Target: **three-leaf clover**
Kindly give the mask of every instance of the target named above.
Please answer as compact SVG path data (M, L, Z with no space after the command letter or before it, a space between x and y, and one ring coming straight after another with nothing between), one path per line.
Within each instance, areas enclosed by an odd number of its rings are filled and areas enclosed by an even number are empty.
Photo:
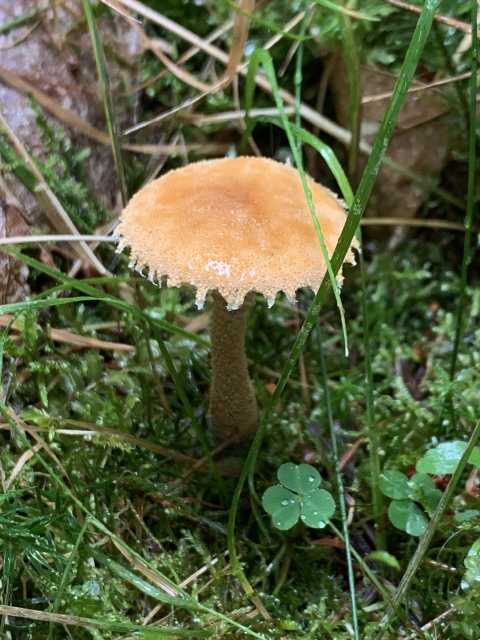
M284 531L291 528L300 520L306 525L313 528L323 528L335 511L335 501L329 492L319 488L321 481L321 476L315 468L307 464L296 465L292 463L285 463L278 468L277 477L280 483L267 489L263 495L262 502L265 511L271 515L274 527Z
M388 497L392 498L388 511L389 519L395 527L413 536L421 536L425 532L429 521L425 511L430 515L435 509L442 494L430 477L423 473L417 473L408 479L406 475L396 470L390 470L384 472L380 477L379 485L382 492Z

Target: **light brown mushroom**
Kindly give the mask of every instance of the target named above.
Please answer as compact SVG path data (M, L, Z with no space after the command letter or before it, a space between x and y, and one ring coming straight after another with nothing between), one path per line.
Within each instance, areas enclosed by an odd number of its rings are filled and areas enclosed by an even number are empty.
M238 157L197 162L169 172L141 189L131 200L123 212L117 231L120 237L119 251L128 246L131 252L131 264L140 270L147 269L150 280L159 283L166 280L169 286L191 285L196 288L196 304L202 308L208 292L212 292L211 332L212 372L209 413L214 431L222 438L235 436L241 439L248 438L257 428L257 408L254 390L249 377L245 349L245 332L246 298L250 291L264 294L270 307L281 290L293 301L298 288L308 287L316 291L327 271L298 172L290 166L265 158ZM329 255L333 252L347 216L341 201L331 191L307 178ZM345 260L354 263L351 248Z

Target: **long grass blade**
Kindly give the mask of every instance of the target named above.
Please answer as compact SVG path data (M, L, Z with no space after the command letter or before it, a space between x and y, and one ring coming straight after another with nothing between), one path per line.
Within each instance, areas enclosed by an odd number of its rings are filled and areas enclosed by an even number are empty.
M328 382L322 335L319 329L318 333L319 339L318 339L322 379L322 385L325 402L325 406L329 428L332 451L339 502L346 559L347 563L348 579L352 610L352 620L355 640L359 640L360 636L355 586L355 578L353 566L347 513L346 509L345 492L342 473L339 462L338 446L335 431L331 401L330 391L328 387Z
M376 529L376 540L378 549L386 548L384 513L384 499L379 487L379 481L381 470L379 451L380 445L375 420L374 388L371 355L370 324L369 306L367 300L367 277L363 254L363 246L361 242L362 235L360 232L360 242L359 263L361 275L362 299L363 339L364 348L366 396L366 419L369 454L370 480L370 489L372 497L373 513Z
M115 116L109 78L104 50L101 38L97 28L93 11L90 0L83 0L83 7L93 47L98 76L100 83L107 125L112 144L112 148L123 204L125 205L128 200L128 195L126 178L121 146L119 140L119 133Z
M127 636L146 640L175 639L181 637L194 638L211 636L211 631L203 629L192 629L165 627L158 627L150 628L136 624L120 622L55 613L51 613L47 611L31 609L0 604L0 615L48 623L84 628L89 630L99 639L98 630L111 633L136 634Z
M460 344L463 334L464 314L469 267L476 249L471 248L472 243L473 223L478 179L477 172L477 91L478 81L477 77L479 48L478 31L478 2L472 1L471 60L471 72L469 94L469 125L468 148L468 179L467 208L465 222L465 230L463 255L460 285L455 323L455 333L450 372L450 378L454 379L456 372Z
M354 195L348 179L332 148L310 132L294 124L290 123L290 127L296 139L307 144L317 151L327 165L332 174L333 174L348 208L353 204ZM259 116L255 121L274 125L283 129L282 121L279 118L267 116Z
M357 168L360 142L361 128L361 93L360 78L361 74L360 63L358 52L356 45L354 33L349 15L344 14L342 17L343 26L342 33L344 60L347 76L349 97L348 95L348 122L351 133L351 137L348 154L348 172L350 180L355 184L357 173ZM355 2L349 4L355 8L357 2Z
M245 140L250 136L252 125L248 114L253 104L255 85L255 78L259 65L262 65L270 83L275 102L280 114L280 118L288 140L295 164L300 176L312 222L318 238L323 259L327 270L328 276L335 298L341 321L346 354L348 354L348 343L345 316L339 289L328 252L323 233L316 213L312 195L303 167L301 155L289 121L285 113L284 104L280 92L272 59L267 50L257 49L251 56L247 73L245 93L245 107L247 112L246 123Z
M435 13L441 0L427 0L424 5L411 40L394 89L394 93L389 103L366 166L345 225L331 261L334 273L338 272L344 260L365 209L376 179L381 163L398 120L398 116L430 32ZM229 514L228 529L228 545L232 567L244 586L250 585L238 558L235 541L235 532L236 520L243 488L248 477L253 475L257 459L271 415L278 403L308 337L316 322L330 290L329 279L324 278L301 328L298 333L286 364L283 369L281 375L264 414L241 471L233 497ZM249 590L246 595L252 595Z

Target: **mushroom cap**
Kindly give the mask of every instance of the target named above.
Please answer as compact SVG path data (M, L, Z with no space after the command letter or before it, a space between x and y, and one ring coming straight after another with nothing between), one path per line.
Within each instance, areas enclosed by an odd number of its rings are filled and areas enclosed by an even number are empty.
M281 290L292 300L298 288L307 287L317 290L326 272L326 267L298 172L290 166L266 158L238 157L196 162L169 172L144 187L134 195L122 213L117 231L120 238L119 251L129 245L132 264L141 269L148 268L150 280L159 282L166 277L169 286L191 285L197 288L197 305L201 307L209 290L216 290L222 295L230 309L239 308L250 291L262 293L272 305L277 293ZM328 251L332 255L346 219L343 203L331 192L308 177L308 183ZM345 261L355 263L351 247Z

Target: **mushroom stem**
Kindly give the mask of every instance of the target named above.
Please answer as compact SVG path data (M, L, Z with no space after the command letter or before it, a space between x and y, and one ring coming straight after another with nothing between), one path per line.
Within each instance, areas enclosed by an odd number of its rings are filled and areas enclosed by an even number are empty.
M212 375L209 410L211 425L217 436L223 440L232 437L242 441L254 435L257 425L257 405L253 386L249 377L245 346L245 331L248 302L244 303L240 309L235 311L228 311L224 298L214 291L210 324Z

